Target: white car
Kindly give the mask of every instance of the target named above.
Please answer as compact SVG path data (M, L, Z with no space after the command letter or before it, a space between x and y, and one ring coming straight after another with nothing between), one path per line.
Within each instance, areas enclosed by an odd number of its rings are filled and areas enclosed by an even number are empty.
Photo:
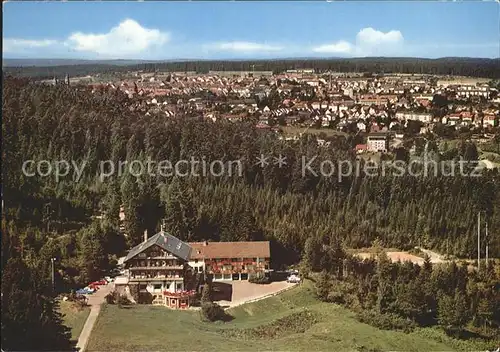
M299 276L293 274L291 275L287 278L287 282L290 283L300 283L301 280Z

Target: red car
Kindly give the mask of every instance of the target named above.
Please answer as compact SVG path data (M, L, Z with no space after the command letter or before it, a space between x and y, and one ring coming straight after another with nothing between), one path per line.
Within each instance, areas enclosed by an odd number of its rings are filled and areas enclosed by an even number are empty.
M101 280L95 281L89 284L89 286L96 286L107 285L107 281L103 279Z

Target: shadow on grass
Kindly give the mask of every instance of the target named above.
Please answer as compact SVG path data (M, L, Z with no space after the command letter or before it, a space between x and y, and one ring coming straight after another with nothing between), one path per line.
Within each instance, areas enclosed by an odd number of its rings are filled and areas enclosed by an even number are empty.
M445 333L449 336L456 339L463 340L480 339L486 341L493 341L494 337L483 334L473 331L464 329L464 330L457 331L459 330L445 330Z
M235 319L232 315L226 313L221 319L221 321L225 322L229 322Z
M133 309L133 306L129 305L118 305L118 308L123 309Z

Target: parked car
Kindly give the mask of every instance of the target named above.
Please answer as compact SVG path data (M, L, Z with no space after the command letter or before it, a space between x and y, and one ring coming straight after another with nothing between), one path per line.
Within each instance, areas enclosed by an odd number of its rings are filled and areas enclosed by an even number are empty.
M97 291L99 289L99 285L98 285L94 283L90 283L87 287L94 290L95 291Z
M287 282L290 283L300 283L301 281L300 277L294 274L290 275L287 279Z
M78 295L82 295L91 294L95 292L96 291L90 288L86 287L81 289L80 289L76 291L77 296Z
M107 285L108 282L106 280L102 279L101 280L95 281L89 284L89 286L96 286Z

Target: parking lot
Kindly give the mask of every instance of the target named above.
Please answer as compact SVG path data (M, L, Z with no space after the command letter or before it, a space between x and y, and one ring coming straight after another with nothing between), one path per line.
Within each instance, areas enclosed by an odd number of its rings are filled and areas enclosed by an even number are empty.
M236 306L247 302L264 298L295 286L296 284L292 283L288 283L285 281L273 282L269 284L254 284L247 281L230 281L220 282L213 282L214 294L214 298L221 306L230 307Z

